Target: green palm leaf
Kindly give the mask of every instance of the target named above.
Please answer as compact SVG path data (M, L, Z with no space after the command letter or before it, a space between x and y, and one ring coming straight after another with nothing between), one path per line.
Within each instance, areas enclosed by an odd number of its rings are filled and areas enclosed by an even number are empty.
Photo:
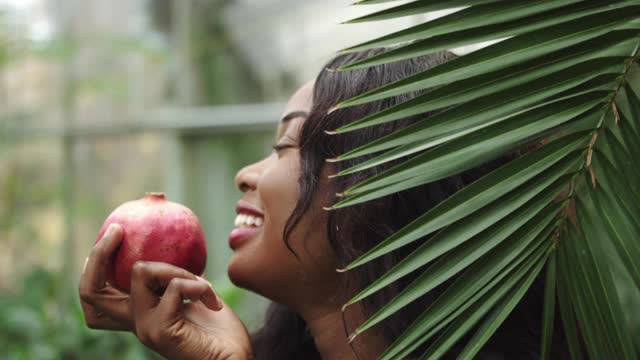
M458 358L465 359L471 359L479 350L524 295L543 266L546 257L538 259L532 268L527 268L526 275L521 284L512 284L513 289L509 289L505 286L509 293L504 295L501 288L478 307L474 313L470 314L468 319L463 316L458 317L426 352L421 357L421 359L428 359L434 357L440 357L479 320L488 310L492 309L492 313L488 315L484 322L473 337L462 351ZM502 300L497 305L493 305L495 300Z
M500 11L504 12L506 3L507 7L514 5L507 2L496 3L495 10L490 6L483 6L481 12L476 10L482 7L469 8L426 24L414 27L367 42L354 47L344 49L343 52L359 51L398 43L409 40L414 41L413 45L393 53L393 57L412 51L424 52L442 50L455 46L460 46L473 43L504 38L540 29L607 9L611 9L632 4L629 0L602 1L581 3L578 6L549 10L549 2L530 8L525 5L531 3L515 2L523 11L532 14L540 13L540 8L545 8L546 12L530 17L524 16L520 17L508 11L506 15L516 20L503 22L495 21L490 22L485 26L479 26L487 23L487 19L494 19L493 11ZM378 17L388 17L390 10L381 12L378 16L374 14L360 19L365 20ZM579 2L571 0L550 4L555 7L569 3ZM456 21L464 20L463 28L455 28ZM477 21L471 22L465 15L475 16ZM455 29L447 33L441 30L443 28ZM429 41L415 41L429 37ZM402 7L398 7L398 13L403 13ZM535 21L529 21L532 17Z
M550 74L585 61L600 57L624 56L628 52L629 46L636 42L637 31L622 30L611 32L592 40L562 50L544 57L521 63L509 68L465 79L445 85L415 99L394 106L339 128L335 132L340 133L399 119L439 109L445 108L529 82L533 80L542 78ZM344 155L338 158L344 159Z
M492 258L484 257L470 267L443 292L432 305L428 307L401 336L387 349L381 358L393 358L400 355L405 356L430 337L453 320L459 314L470 306L500 282L517 267L521 266L523 262L530 261L535 251L538 257L545 247L544 241L550 234L555 225L549 224L546 229L535 228L510 242L503 242L496 251L496 256Z
M397 296L374 314L355 331L356 334L363 332L391 315L399 309L436 287L466 268L479 258L494 248L524 226L529 225L528 221L545 223L551 222L559 209L558 204L547 204L563 189L553 189L556 190L524 207L507 218L483 232L471 241L466 242L459 247L452 250L423 272L423 274Z
M417 14L422 14L427 12L458 7L462 7L470 5L478 5L499 1L497 0L442 0L438 1L416 1L362 17L348 21L348 23L367 21L381 20ZM362 1L355 4L356 5L379 3L379 2Z
M566 180L559 177L567 171L566 165L533 179L525 185L521 192L510 194L481 210L481 214L470 216L469 223L456 223L441 231L398 264L393 271L384 275L352 299L350 303L358 301L388 285L403 276L412 272L461 244L514 212L523 205L537 197L545 198L551 195L557 196L558 192L563 189L557 186L566 184ZM576 168L576 160L568 166Z
M551 345L553 333L553 324L555 319L556 287L556 252L554 251L550 253L550 258L546 265L545 293L544 310L544 319L543 336L541 340L541 358L545 360L550 358Z
M546 264L546 293L540 354L549 359L556 300L572 358L633 359L640 357L640 334L634 334L622 309L618 286L640 290L640 101L639 93L640 5L637 0L542 1L452 0L417 0L354 19L350 22L376 21L432 11L466 7L449 15L342 50L346 52L390 46L395 48L337 70L343 71L415 57L454 47L507 38L499 42L423 72L373 90L337 105L339 109L414 91L429 90L418 97L353 122L331 132L338 134L435 111L439 113L327 161L335 162L376 154L367 160L332 176L342 176L394 161L390 168L347 189L332 209L347 207L454 175L546 138L543 146L508 163L467 186L402 228L340 271L349 271L418 240L423 241L416 250L345 304L355 304L409 274L420 272L413 282L360 325L352 335L352 339L446 282L445 290L382 355L383 359L405 358L423 344L429 344L421 358L440 358L461 338L473 332L458 357L472 359L505 320ZM629 276L617 279L611 269L614 264ZM381 3L386 0L362 0L357 5Z
M503 120L507 115L534 108L536 104L596 78L599 85L611 85L608 92L601 95L609 95L614 87L612 82L619 76L624 69L620 64L621 57L600 59L596 65L590 62L567 68L558 72L491 95L477 98L464 103L381 138L339 157L339 159L350 158L384 150L416 141L427 136L434 138L476 127L483 128L497 121ZM595 86L590 86L590 91ZM554 99L550 103L558 101Z
M596 91L538 107L509 118L501 118L489 125L481 124L475 125L472 117L460 118L460 125L449 117L427 119L424 121L429 123L424 134L430 129L434 132L423 136L427 140L419 140L401 146L351 168L339 172L337 176L353 173L427 149L446 143L437 150L429 152L398 165L379 175L355 186L346 194L353 194L376 187L376 181L393 181L410 175L402 175L401 169L406 172L413 168L412 164L427 164L426 158L436 158L448 161L460 158L469 159L469 153L491 157L491 153L497 151L503 153L500 148L506 146L515 144L544 132L559 125L576 119L597 116L601 111L601 103L606 100L607 93L603 91ZM418 138L418 132L403 132L405 136L395 137L401 140ZM464 146L472 142L474 146ZM438 124L442 130L438 131ZM413 125L406 128L413 129ZM461 129L451 130L455 127ZM438 134L443 131L443 135Z

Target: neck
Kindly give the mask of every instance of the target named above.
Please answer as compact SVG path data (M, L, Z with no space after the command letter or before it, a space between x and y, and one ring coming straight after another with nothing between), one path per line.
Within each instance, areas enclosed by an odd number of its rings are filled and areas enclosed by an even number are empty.
M354 305L347 308L345 312L346 331L340 306L330 306L322 309L318 308L310 309L300 312L308 327L314 339L315 344L322 360L344 359L349 360L370 359L375 358L382 353L386 344L384 338L379 334L373 333L374 329L366 332L357 337L351 344L349 344L347 331L352 332L365 318L359 306Z

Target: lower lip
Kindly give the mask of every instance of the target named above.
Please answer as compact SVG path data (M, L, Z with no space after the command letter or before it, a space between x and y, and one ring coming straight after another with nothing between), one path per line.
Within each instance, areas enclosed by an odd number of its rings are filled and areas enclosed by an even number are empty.
M247 239L255 234L261 230L262 226L257 227L244 227L236 228L232 230L229 236L229 246L234 250L243 240Z

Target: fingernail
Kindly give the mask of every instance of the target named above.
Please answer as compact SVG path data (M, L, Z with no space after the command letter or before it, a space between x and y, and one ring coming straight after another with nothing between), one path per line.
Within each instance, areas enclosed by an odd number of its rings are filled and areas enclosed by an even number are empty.
M105 237L111 237L115 235L117 231L119 231L120 226L116 223L111 223L108 227L105 233Z
M209 281L202 277L196 275L196 278L201 281L206 282L212 289L213 287L212 285Z
M84 263L82 273L83 274L85 273L87 265L89 258L90 257L86 257Z
M109 225L104 235L104 237L107 237L112 235L115 228L113 223Z

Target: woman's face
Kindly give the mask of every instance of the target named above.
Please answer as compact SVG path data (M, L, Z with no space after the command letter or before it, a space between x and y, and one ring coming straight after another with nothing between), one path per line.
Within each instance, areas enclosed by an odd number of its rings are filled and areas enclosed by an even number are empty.
M237 285L259 293L275 301L293 306L305 306L320 301L336 291L337 277L335 270L337 262L326 233L328 214L322 207L328 205L331 193L325 168L312 204L293 231L289 243L299 259L288 249L283 239L283 230L288 219L296 205L298 197L298 180L300 173L299 132L311 108L312 103L313 83L308 83L299 89L289 100L275 136L275 144L283 147L265 158L243 168L237 173L235 182L244 195L238 204L236 226L230 237L230 246L235 250L228 266L229 277ZM255 222L251 227L246 223L244 214L253 215L248 222Z

